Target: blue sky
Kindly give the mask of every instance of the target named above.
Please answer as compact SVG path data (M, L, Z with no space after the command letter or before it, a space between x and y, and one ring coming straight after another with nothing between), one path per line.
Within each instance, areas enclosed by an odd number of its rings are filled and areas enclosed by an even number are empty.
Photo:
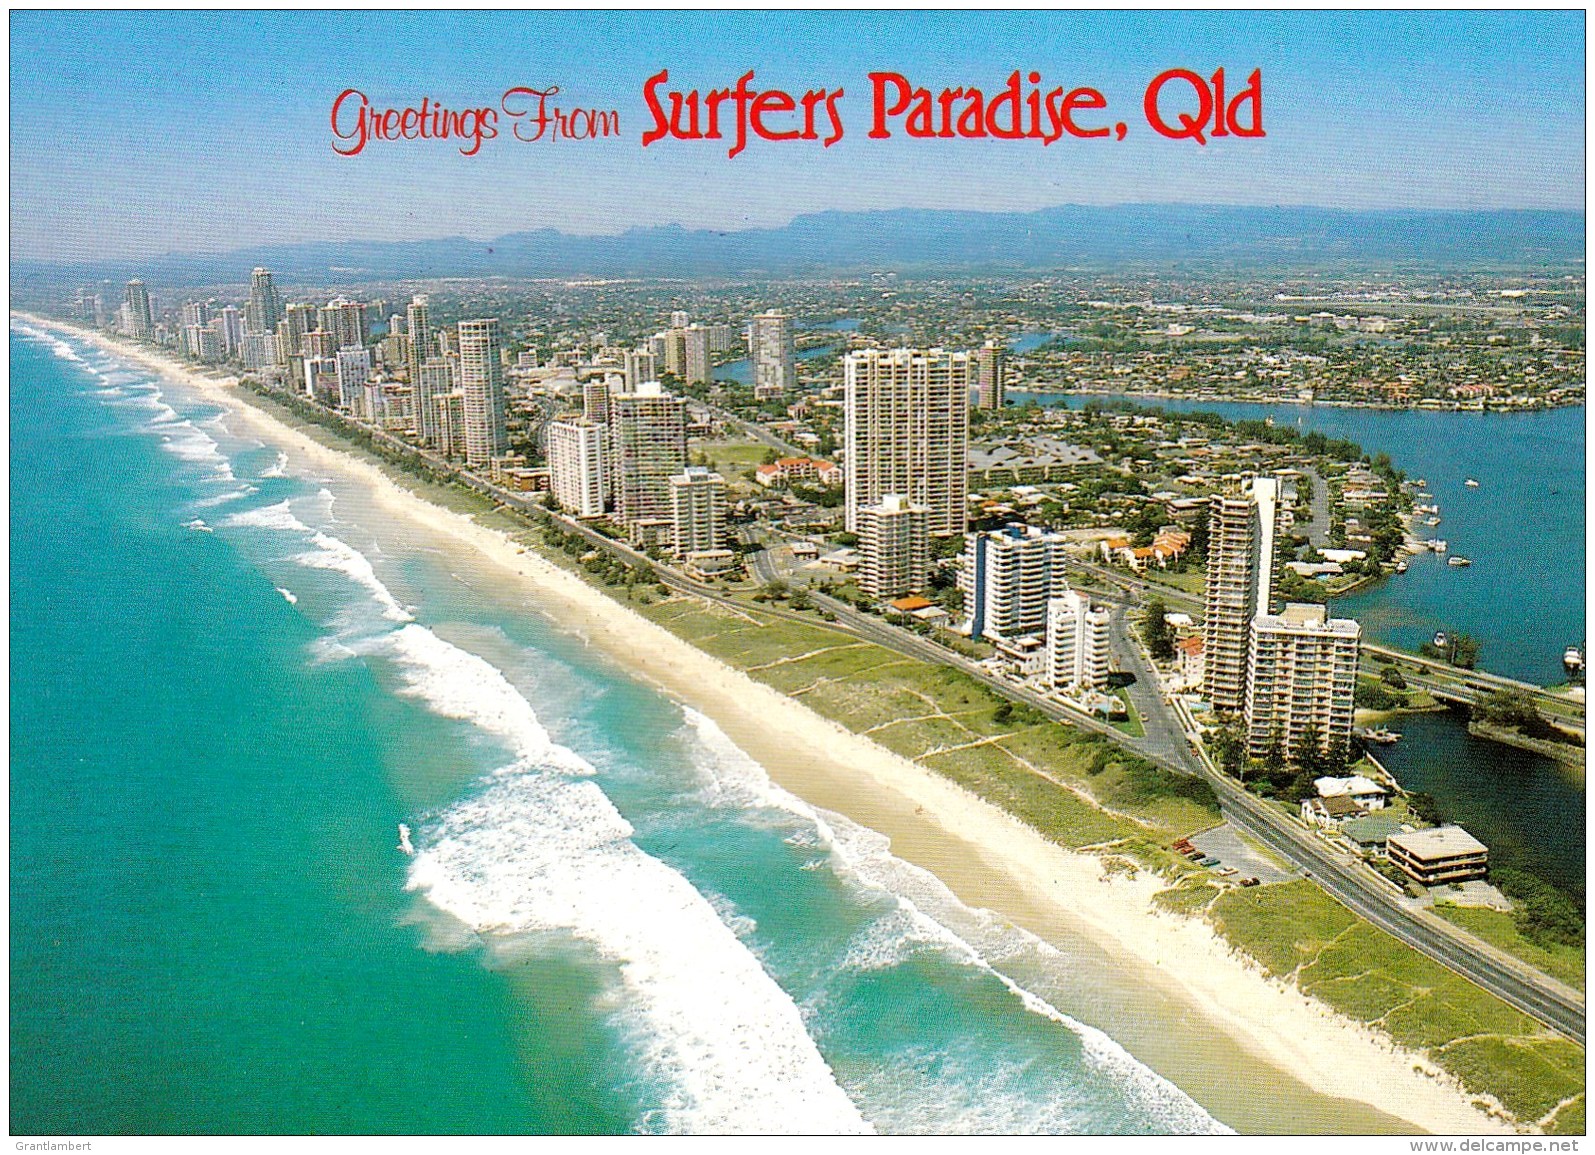
M1582 208L1584 204L1584 13L1381 13L403 13L351 12L11 13L12 256L70 262L309 240L479 238L544 226L582 234L669 223L724 229L779 225L802 211L907 207L1025 210L1066 203L1164 202L1316 205L1344 208ZM870 140L869 71L896 70L929 90L972 85L994 94L1015 69L1040 71L1043 89L1095 86L1129 130L1124 141ZM376 142L355 158L333 154L329 112L339 91L355 86L381 107L418 104L423 95L453 108L496 104L507 87L558 84L562 105L618 110L622 136L607 141L524 144L502 136L469 158L442 141ZM843 88L844 139L836 145L756 142L733 160L722 143L667 141L642 149L644 80L664 67L677 90L724 88L752 68L757 88ZM1223 65L1233 93L1255 67L1263 69L1265 139L1195 143L1157 137L1141 112L1147 82L1167 68L1209 73Z

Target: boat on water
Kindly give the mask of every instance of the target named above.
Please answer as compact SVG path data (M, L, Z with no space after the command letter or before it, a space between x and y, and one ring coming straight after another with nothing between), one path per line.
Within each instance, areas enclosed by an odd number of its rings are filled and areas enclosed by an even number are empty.
M1447 559L1448 566L1455 567L1465 567L1471 565L1471 560L1465 557L1454 555Z
M1437 516L1433 516L1425 519L1424 525L1431 527L1438 526L1443 520Z
M407 855L413 856L415 852L411 839L411 830L405 823L398 823L399 840L398 849Z
M1429 546L1433 552L1442 554L1447 552L1447 542L1442 539L1430 539Z
M1408 569L1408 561L1404 560L1397 561L1395 565L1395 573L1406 573Z
M1569 646L1565 652L1563 658L1564 667L1570 672L1584 669L1584 660L1580 649L1576 646Z
M1465 486L1472 488L1480 488L1480 483L1476 480L1468 477L1465 481Z
M1401 737L1399 733L1385 729L1366 729L1358 732L1358 736L1365 741L1381 745L1389 745L1399 741Z

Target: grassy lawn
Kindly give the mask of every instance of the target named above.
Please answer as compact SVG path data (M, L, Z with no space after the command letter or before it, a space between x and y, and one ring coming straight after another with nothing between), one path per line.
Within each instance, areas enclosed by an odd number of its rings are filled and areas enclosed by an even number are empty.
M1461 907L1448 903L1437 903L1433 912L1537 968L1580 990L1584 989L1585 949L1580 946L1542 946L1521 937L1511 914L1487 908Z
M1493 1095L1522 1122L1539 1122L1583 1092L1584 1049L1549 1033L1533 1020L1350 913L1322 891L1306 881L1224 892L1209 905L1208 916L1227 940L1259 961L1271 973L1295 983L1303 992L1360 1021L1382 1028L1398 1044L1422 1052L1457 1077L1470 1092Z
M1129 736L1135 738L1144 737L1145 731L1141 718L1132 701L1126 688L1120 687L1113 692L1124 703L1127 713L1126 719L1111 723L1114 727Z
M728 481L742 479L742 473L764 462L768 447L756 441L736 439L713 441L692 441L689 445L689 460L696 460L699 453L707 457L712 469L725 475Z
M1183 572L1163 571L1150 567L1138 576L1155 585L1161 585L1198 597L1204 596L1206 579L1203 570L1188 570Z

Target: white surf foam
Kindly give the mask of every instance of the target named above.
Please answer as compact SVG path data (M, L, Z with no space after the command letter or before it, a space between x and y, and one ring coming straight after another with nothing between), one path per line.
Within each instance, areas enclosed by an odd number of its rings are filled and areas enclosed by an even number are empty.
M261 471L260 478L280 478L285 477L289 463L288 455L284 452L278 451L274 465Z
M827 863L839 877L894 901L893 909L869 922L849 944L840 967L851 970L882 970L898 965L920 950L935 949L954 961L994 975L1027 1011L1058 1023L1078 1038L1088 1063L1107 1072L1121 1095L1178 1133L1227 1133L1227 1129L1172 1083L1145 1066L1103 1031L1078 1021L994 968L988 960L1028 949L1062 962L1062 954L1036 936L1010 925L990 912L967 907L936 876L891 854L889 839L834 812L817 810L772 782L763 767L733 743L711 719L686 707L686 729L708 756L696 764L706 779L705 793L711 804L775 806L811 823L785 839L790 845L828 850ZM960 1116L959 1129L986 1130L983 1120L1000 1121L1012 1131L1017 1115L981 1109L966 1119ZM955 915L959 926L979 928L973 943L925 910L926 905L945 916ZM1061 1116L1045 1124L1050 1127L1065 1122Z
M413 615L404 609L376 574L369 559L342 540L320 531L313 531L310 540L318 549L297 554L293 560L306 567L341 572L369 591L382 608L384 616L393 621L406 622L413 621Z
M297 604L298 600L297 596L291 591L283 587L274 587L279 594L283 597L288 604L293 605Z
M479 933L562 931L583 939L616 964L629 997L624 1004L632 1042L653 1080L666 1083L644 1128L680 1132L860 1132L868 1129L805 1031L799 1010L685 878L629 841L633 830L590 778L574 776L588 767L576 754L552 743L531 707L494 667L414 624L389 635L408 691L445 716L470 720L505 744L518 760L492 776L480 793L453 806L419 835L408 886Z
M228 527L244 527L263 528L302 533L308 536L312 532L309 526L297 518L293 512L290 499L278 503L232 514L222 524Z

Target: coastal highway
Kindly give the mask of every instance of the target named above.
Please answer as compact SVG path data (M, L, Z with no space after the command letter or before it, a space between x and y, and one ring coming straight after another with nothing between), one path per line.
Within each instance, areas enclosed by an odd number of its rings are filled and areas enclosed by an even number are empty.
M1362 865L1340 860L1329 846L1232 781L1202 765L1199 772L1211 783L1226 817L1255 838L1304 868L1322 887L1349 908L1393 936L1581 1045L1585 1039L1584 996L1428 913L1411 909L1389 884ZM1134 739L1105 723L1065 707L1031 689L995 675L967 658L813 590L810 598L836 615L836 623L763 605L757 612L865 638L911 657L956 667L1007 697L1030 705L1049 718L1067 722L1122 744L1173 772L1190 774L1189 759L1162 751L1148 738ZM746 612L747 608L721 591L695 581L572 519L549 513L563 527L635 564L648 564L668 586ZM417 457L508 507L525 512L551 512L522 493L511 492L384 432L370 431L375 442L413 458ZM1144 718L1160 715L1162 710L1143 711ZM1125 639L1122 626L1114 632Z

